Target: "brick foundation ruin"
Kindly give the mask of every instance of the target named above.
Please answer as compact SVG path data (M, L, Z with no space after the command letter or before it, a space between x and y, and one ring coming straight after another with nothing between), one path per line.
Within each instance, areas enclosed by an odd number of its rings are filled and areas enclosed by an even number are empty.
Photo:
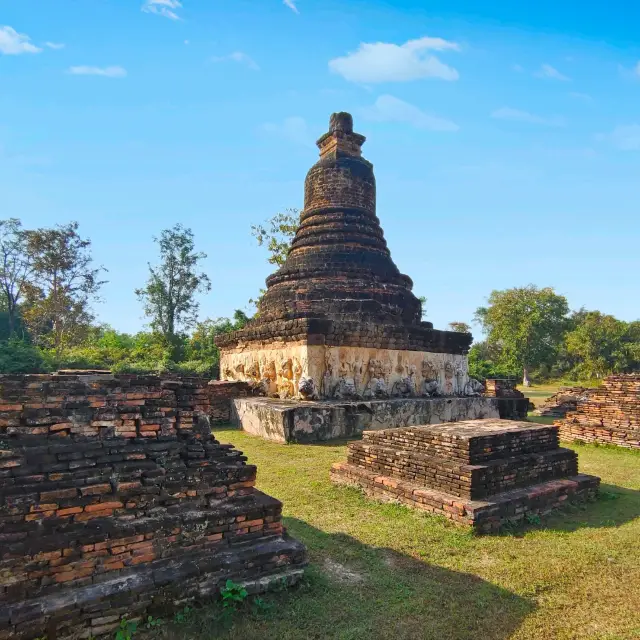
M563 387L557 392L545 400L532 414L543 417L564 418L570 412L576 411L579 400L584 398L589 389L581 386L576 386L572 387Z
M495 420L476 420L465 422L365 432L362 441L349 443L347 462L333 464L330 477L335 483L359 486L369 496L382 501L398 502L417 509L443 515L457 523L473 526L479 533L497 532L505 523L522 521L528 514L544 514L559 506L568 499L585 500L595 495L600 482L599 478L578 473L577 455L574 451L558 447L557 427Z
M53 375L49 376L0 376L0 548L0 638L86 638L113 632L122 615L131 620L150 613L158 616L191 600L214 596L228 578L246 585L251 592L265 590L273 581L288 585L299 579L306 561L304 546L287 536L281 521L281 502L255 489L256 467L248 464L241 452L212 438L209 416L217 417L231 395L245 390L193 379L169 380L151 376Z
M640 374L630 374L626 375L613 375L606 378L601 387L585 390L584 396L579 400L575 411L567 413L566 418L555 423L559 428L561 438L566 441L578 440L582 442L608 444L634 449L640 449Z

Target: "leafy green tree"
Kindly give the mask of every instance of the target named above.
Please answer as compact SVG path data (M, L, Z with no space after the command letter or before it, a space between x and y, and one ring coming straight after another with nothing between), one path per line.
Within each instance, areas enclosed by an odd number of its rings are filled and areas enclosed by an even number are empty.
M149 265L150 276L144 288L136 289L135 293L143 303L145 315L150 318L150 327L162 335L169 345L176 346L179 340L178 329L188 329L196 324L199 305L196 299L196 294L209 292L211 288L210 279L204 272L199 272L199 263L207 257L203 252L195 252L194 238L191 230L177 224L171 229L163 230L159 238L153 238L160 248L160 264L156 267Z
M586 378L600 378L612 373L618 373L632 370L640 358L640 332L637 328L640 323L628 323L617 319L613 316L603 314L598 311L590 311L584 313L577 324L566 336L566 347L568 354L578 359L576 370L579 375Z
M471 327L467 323L461 322L452 322L448 324L451 331L462 333L471 333Z
M483 381L488 378L496 379L515 378L519 372L518 370L501 363L500 350L496 345L491 345L485 341L473 343L468 355L469 373L471 377Z
M4 341L0 341L0 372L4 374L19 373L40 373L46 371L47 367L41 351L27 341L12 336L9 340Z
M251 232L256 239L259 246L266 246L269 253L268 262L279 267L283 265L289 252L291 241L295 235L296 231L300 224L300 211L295 208L289 208L283 213L278 213L263 223L256 225L252 225Z
M32 275L32 257L27 249L28 241L28 232L23 230L20 220L13 218L5 220L0 220L0 286L2 298L2 308L6 310L8 331L9 337L16 335L20 326L19 311L19 304Z
M522 372L524 386L530 386L529 372L532 368L552 362L564 337L567 326L568 305L565 297L557 294L552 288L539 288L533 285L501 291L494 290L488 300L488 306L479 308L476 312L476 320L482 325L488 343L499 347L499 364Z
M85 338L94 318L90 304L98 298L99 289L106 282L99 279L99 274L106 270L102 267L94 268L90 252L91 240L82 238L78 233L78 222L72 222L52 229L40 229L27 232L26 249L31 264L32 280L26 288L23 312L24 318L37 344L53 349L55 358L59 360L67 348L78 344Z

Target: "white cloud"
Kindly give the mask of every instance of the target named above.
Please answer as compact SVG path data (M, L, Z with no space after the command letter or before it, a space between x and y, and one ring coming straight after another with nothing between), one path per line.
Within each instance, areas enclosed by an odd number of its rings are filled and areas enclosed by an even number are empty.
M281 123L267 123L263 125L263 130L271 134L279 135L294 143L309 147L313 147L313 137L304 118L297 116L287 118Z
M125 77L127 73L125 69L119 66L100 67L88 66L74 66L69 69L69 73L75 75L90 75L117 78Z
M181 0L145 0L141 10L148 13L152 13L166 17L172 20L179 20L180 16L175 11L183 7Z
M27 53L36 54L43 50L31 43L29 36L16 32L12 27L6 26L0 26L0 53L7 55L18 55Z
M508 120L548 126L564 126L564 121L560 116L544 117L540 116L524 111L508 107L503 107L492 112L491 117L498 119Z
M568 95L573 98L584 101L585 102L593 102L593 98L588 94L579 92L569 92Z
M213 62L217 62L232 61L243 64L254 70L259 70L259 66L250 56L243 52L237 51L225 56L220 56L212 57L211 60Z
M285 5L298 15L299 11L294 0L283 0L283 4Z
M430 77L438 78L449 81L457 80L459 75L456 69L445 64L429 51L459 51L460 47L457 43L438 38L424 37L419 39L409 41L401 45L380 42L376 43L361 43L358 50L341 57L330 60L329 65L330 70L342 76L349 81L362 83L401 82Z
M460 127L450 120L431 115L423 111L418 107L390 95L383 95L378 97L374 105L362 110L364 117L374 121L406 123L417 128L435 131L457 131Z
M516 73L521 73L525 70L524 69L521 65L517 64L513 64L511 67L513 71L518 72Z
M612 132L608 134L601 134L595 137L601 141L609 141L616 147L621 150L628 151L640 151L640 125L635 124L629 125L620 125L614 128Z
M66 47L64 43L45 42L45 46L51 49L56 50L60 50Z
M542 64L539 70L533 74L535 76L541 78L551 79L563 81L568 81L571 79L564 75L559 71L555 68L548 64Z

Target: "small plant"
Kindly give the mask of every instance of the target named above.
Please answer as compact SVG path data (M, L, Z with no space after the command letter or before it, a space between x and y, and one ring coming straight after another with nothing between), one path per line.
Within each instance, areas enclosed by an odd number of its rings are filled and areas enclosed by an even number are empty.
M145 622L145 626L147 629L151 629L155 627L157 627L163 624L163 620L159 618L154 618L153 616L149 615L146 620Z
M222 599L222 604L224 609L237 609L239 605L244 602L248 595L247 590L242 586L233 582L231 579L226 581L225 587L222 588L220 592Z
M132 639L137 631L137 623L132 621L127 620L126 618L122 618L118 629L115 635L115 640L132 640Z
M600 490L597 497L601 500L605 501L609 501L619 499L621 494L613 492L604 490Z
M193 610L190 606L185 606L182 610L177 612L174 617L174 621L178 624L183 624L187 622L191 616Z
M530 513L525 514L525 518L528 524L533 525L540 525L541 523L541 519L539 515L538 514Z

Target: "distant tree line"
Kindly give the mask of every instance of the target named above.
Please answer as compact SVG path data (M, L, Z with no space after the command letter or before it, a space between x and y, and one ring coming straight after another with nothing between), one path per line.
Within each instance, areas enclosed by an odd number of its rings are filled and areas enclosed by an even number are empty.
M517 377L528 387L532 380L566 379L576 381L596 381L610 374L640 371L640 321L626 322L598 311L579 310L571 312L566 298L550 288L539 288L533 285L492 292L488 299L488 306L477 309L475 319L482 329L486 339L473 345L469 355L470 370L474 377Z
M39 372L65 368L106 368L121 372L174 372L215 377L219 370L219 352L214 342L215 336L242 328L251 318L243 310L236 310L233 318L199 319L198 295L211 291L210 279L200 266L206 255L196 250L193 232L179 224L164 230L154 240L158 248L158 263L149 265L148 281L134 291L148 320L147 330L128 335L96 321L92 306L98 299L107 269L93 263L90 240L81 236L76 221L52 228L24 229L19 219L0 220L0 372ZM530 385L531 380L555 379L594 380L616 372L640 371L640 321L625 322L598 311L570 311L567 299L552 289L529 286L491 292L486 306L477 309L474 319L485 339L475 342L469 354L470 373L476 378L515 377ZM289 209L250 229L259 246L266 247L268 263L280 267L284 262L301 216L298 209ZM463 322L451 322L451 331L472 332L471 326ZM427 298L421 297L424 316Z
M100 289L107 282L103 277L107 269L94 265L91 254L91 241L80 236L78 222L32 230L24 229L20 221L14 218L0 221L0 373L41 372L64 368L106 368L122 372L158 372L175 371L187 374L215 376L218 370L219 354L213 339L217 334L240 329L249 319L241 309L236 311L233 318L198 320L199 305L196 294L209 292L211 286L209 277L198 268L206 254L195 251L193 232L178 224L154 238L159 250L158 264L149 266L148 281L135 291L142 304L149 330L131 334L120 332L96 321L92 306L99 298Z

